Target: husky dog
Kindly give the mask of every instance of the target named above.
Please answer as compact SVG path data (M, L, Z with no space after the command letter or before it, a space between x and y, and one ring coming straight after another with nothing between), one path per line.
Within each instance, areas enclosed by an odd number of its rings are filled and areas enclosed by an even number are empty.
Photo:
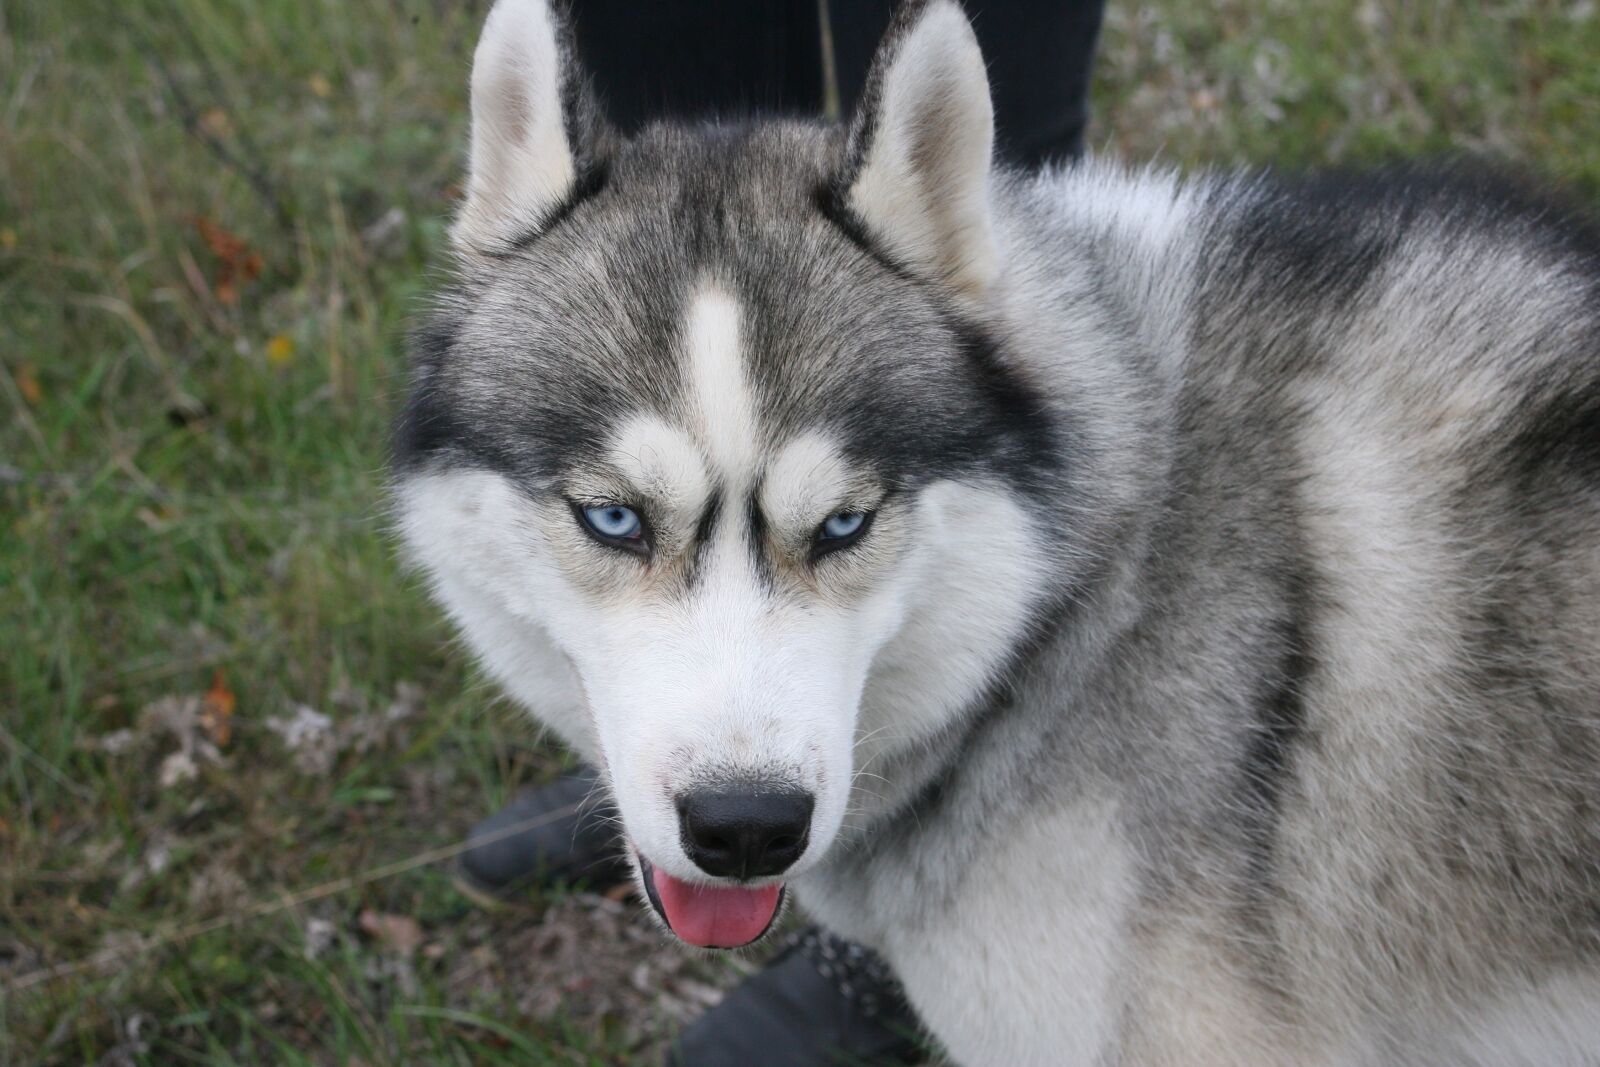
M472 75L471 174L453 236L460 274L420 335L413 389L395 435L396 508L408 547L489 672L604 774L652 909L685 942L726 948L759 938L792 887L813 917L887 955L933 1033L962 1065L1571 1065L1600 1063L1600 238L1578 218L1487 180L1400 172L1374 178L1193 177L1093 164L1028 176L995 167L984 60L953 0L904 3L878 53L860 111L845 128L803 122L653 127L626 141L609 130L576 67L562 17L542 0L501 0L488 17Z

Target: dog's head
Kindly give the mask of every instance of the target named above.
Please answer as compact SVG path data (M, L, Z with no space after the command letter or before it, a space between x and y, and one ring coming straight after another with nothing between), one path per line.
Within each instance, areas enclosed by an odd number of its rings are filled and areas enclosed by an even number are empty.
M1041 397L992 345L983 322L1002 268L991 213L992 114L982 60L967 20L954 2L905 3L878 54L862 107L847 129L802 123L652 128L627 141L612 134L588 95L559 18L543 0L500 0L489 16L473 67L470 180L454 232L461 279L423 335L413 392L396 437L397 498L406 539L485 663L525 702L605 768L653 903L681 938L702 945L738 945L757 938L777 910L781 881L819 862L855 809L872 803L871 756L926 744L992 684L1040 601L1040 562L1054 539L1041 502L1053 431Z

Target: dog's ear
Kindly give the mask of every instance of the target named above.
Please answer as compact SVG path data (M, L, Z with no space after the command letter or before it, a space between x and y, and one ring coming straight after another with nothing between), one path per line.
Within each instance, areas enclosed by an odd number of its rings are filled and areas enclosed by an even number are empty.
M836 200L892 258L924 277L944 282L967 296L980 299L996 273L997 256L991 219L990 187L993 141L993 111L982 54L970 24L956 0L908 0L900 8L878 50L849 132L843 172L836 183Z
M498 0L488 15L474 57L471 79L471 137L466 197L451 233L458 250L467 254L495 254L537 231L579 186L602 172L609 134L576 57L572 34L561 13L545 0Z

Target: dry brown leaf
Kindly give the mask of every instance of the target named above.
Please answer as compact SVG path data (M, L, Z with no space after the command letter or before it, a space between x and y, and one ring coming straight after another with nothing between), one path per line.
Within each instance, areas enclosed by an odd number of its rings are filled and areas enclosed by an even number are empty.
M217 299L225 305L234 305L238 301L240 285L252 281L259 276L264 266L263 258L245 241L206 216L196 216L194 220L197 232L217 262L216 275L213 287Z
M227 684L223 670L219 667L214 673L211 686L204 695L199 720L200 725L212 743L220 749L227 747L231 739L231 724L236 705L236 696Z
M368 909L362 911L358 920L361 929L371 936L386 948L404 956L409 956L415 953L424 940L424 935L419 923L409 916L379 913Z
M38 406L43 400L43 390L38 380L35 368L30 364L23 364L14 372L14 379L19 392L27 403L32 406Z
M218 139L223 139L231 136L233 130L230 117L222 107L210 107L199 116L198 124L203 131Z

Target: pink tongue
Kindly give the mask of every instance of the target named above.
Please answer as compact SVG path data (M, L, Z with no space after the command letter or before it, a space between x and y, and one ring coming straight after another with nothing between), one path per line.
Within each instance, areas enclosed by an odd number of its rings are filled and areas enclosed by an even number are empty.
M679 880L653 866L650 872L657 895L672 931L685 942L702 947L732 948L748 944L760 936L770 923L778 905L782 886L774 885L747 889L732 887L697 885Z

